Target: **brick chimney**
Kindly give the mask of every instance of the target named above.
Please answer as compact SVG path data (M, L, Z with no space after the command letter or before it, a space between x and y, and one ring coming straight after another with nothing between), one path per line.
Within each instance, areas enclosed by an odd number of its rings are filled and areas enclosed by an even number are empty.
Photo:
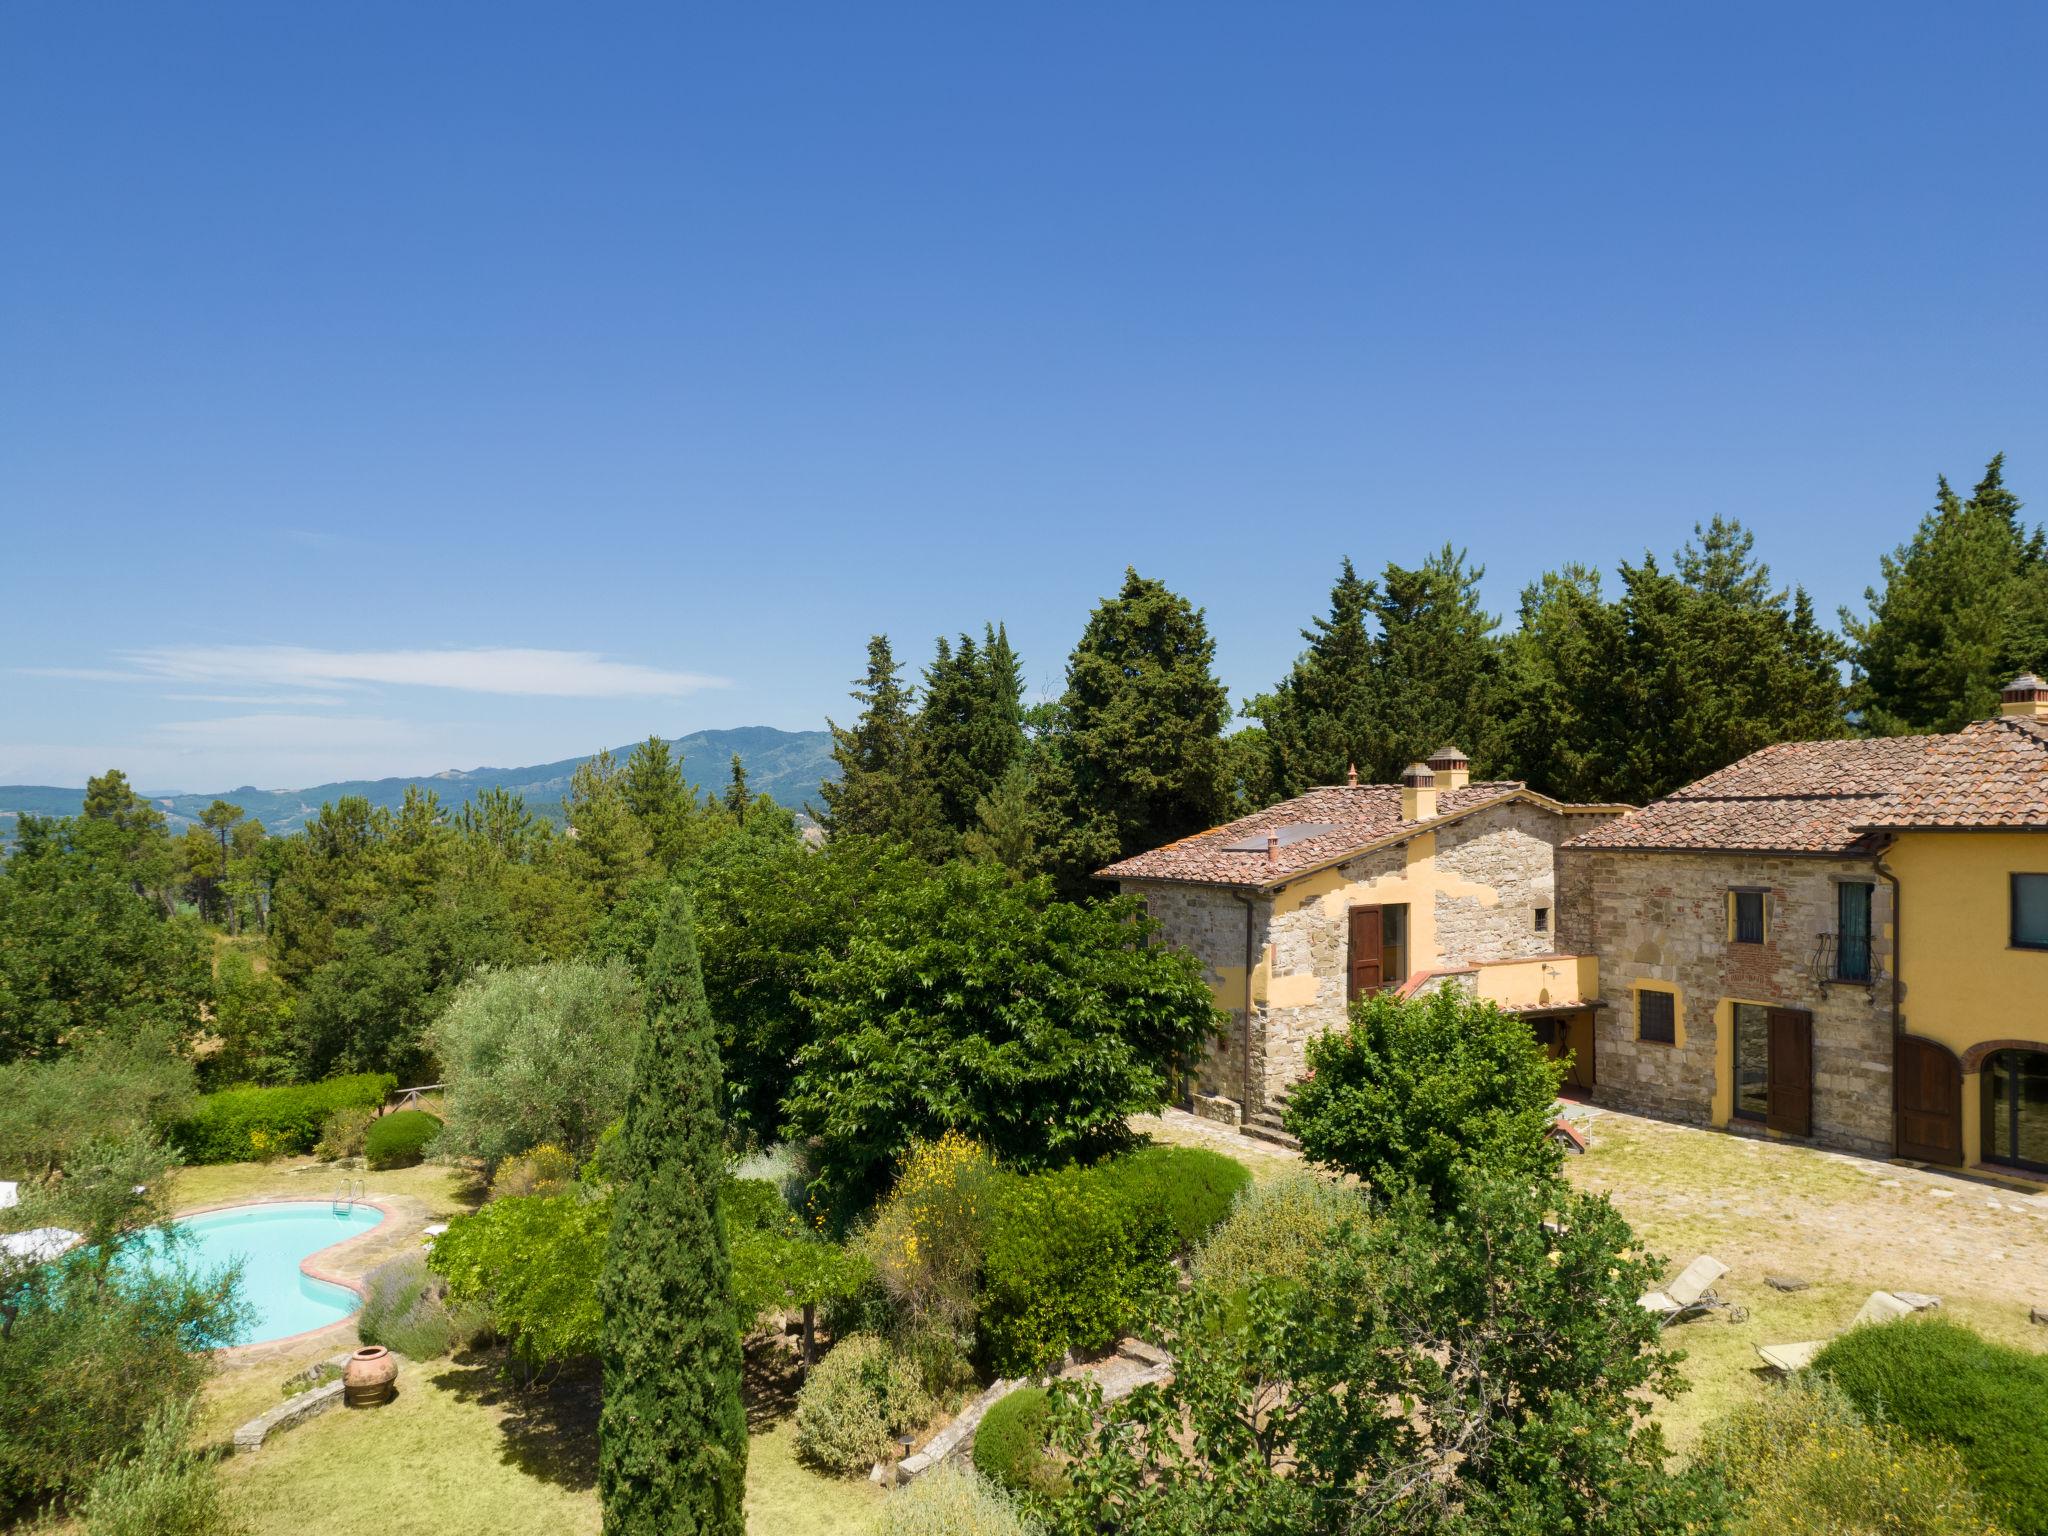
M1437 780L1429 765L1415 761L1401 775L1401 803L1403 819L1413 821L1433 818L1437 813Z
M1440 789L1448 791L1465 788L1469 781L1469 760L1455 745L1446 745L1439 748L1427 762L1427 766L1433 773Z
M2007 684L2001 694L2001 712L2004 717L2048 718L2048 684L2032 673L2025 673Z

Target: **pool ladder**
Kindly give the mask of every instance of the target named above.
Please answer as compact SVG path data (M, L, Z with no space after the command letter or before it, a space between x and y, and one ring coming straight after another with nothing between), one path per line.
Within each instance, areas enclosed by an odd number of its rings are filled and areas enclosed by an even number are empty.
M336 1214L344 1214L351 1210L354 1204L363 1203L366 1198L366 1182L360 1179L352 1181L344 1180L333 1198L332 1209Z

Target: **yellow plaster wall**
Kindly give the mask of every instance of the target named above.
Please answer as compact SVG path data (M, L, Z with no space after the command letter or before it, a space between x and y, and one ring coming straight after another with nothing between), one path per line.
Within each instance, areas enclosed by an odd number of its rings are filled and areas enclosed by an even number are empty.
M1598 960L1592 955L1559 955L1483 963L1475 967L1476 996L1506 1008L1531 1007L1599 997Z
M2048 951L2010 948L2010 874L2048 872L2048 835L2033 833L1903 833L1883 860L1899 877L1902 894L1899 972L1903 985L1904 1026L1908 1032L1940 1041L1959 1053L1978 1043L2001 1038L2048 1040ZM1966 1125L1975 1083L1965 1082Z
M1715 1017L1716 1041L1713 1089L1710 1101L1710 1123L1717 1127L1726 1127L1732 1119L1733 1090L1735 1079L1734 1046L1734 1010L1737 999L1723 998L1716 1002Z
M1900 880L1902 903L1897 965L1902 985L1902 1027L1909 1033L1941 1042L1959 1055L1973 1046L1997 1039L2048 1041L2048 952L2010 946L2010 876L2015 873L2048 873L2048 837L2038 833L1902 833L1883 859ZM1961 1083L1961 1137L1965 1162L1982 1161L1982 1073L1965 1073Z

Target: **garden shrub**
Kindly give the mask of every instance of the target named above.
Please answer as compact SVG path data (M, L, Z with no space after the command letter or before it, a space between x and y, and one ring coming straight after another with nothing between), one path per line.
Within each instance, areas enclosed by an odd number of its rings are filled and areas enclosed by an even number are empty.
M923 1425L934 1409L910 1365L873 1334L854 1334L840 1341L812 1372L799 1393L794 1420L794 1443L800 1458L824 1470L845 1474L860 1473L894 1453L894 1435Z
M1196 1280L1238 1291L1259 1278L1299 1281L1328 1250L1332 1238L1346 1221L1363 1220L1368 1207L1360 1191L1304 1169L1241 1190L1227 1218L1200 1244L1190 1267Z
M336 1110L380 1107L396 1084L389 1074L360 1074L301 1085L232 1088L198 1097L190 1111L168 1124L167 1137L188 1163L205 1164L254 1160L267 1156L310 1153L318 1143L328 1119Z
M362 1155L368 1131L378 1117L377 1109L369 1106L354 1106L336 1110L327 1117L313 1153L324 1161L333 1161Z
M366 1137L364 1155L371 1170L387 1170L415 1165L422 1160L425 1149L441 1131L441 1121L422 1110L403 1110L378 1118L371 1127Z
M985 1230L992 1208L999 1174L989 1154L959 1132L948 1132L935 1141L914 1143L905 1157L893 1192L876 1213L861 1243L885 1290L911 1328L943 1330L964 1341L972 1333L976 1312Z
M1249 1172L1233 1160L1201 1149L1154 1147L1095 1165L1028 1175L1002 1174L991 1186L982 1237L979 1339L990 1368L1003 1375L1025 1374L1051 1364L1069 1350L1097 1352L1140 1325L1148 1304L1175 1281L1171 1261L1224 1219L1236 1194L1249 1183Z
M1003 1492L969 1469L944 1462L888 1496L870 1530L870 1536L1040 1536L1043 1527L1025 1515Z
M575 1159L558 1147L543 1144L522 1155L502 1161L490 1182L489 1193L492 1200L518 1196L559 1194L576 1181L578 1169Z
M367 1277L365 1301L357 1316L358 1333L365 1344L380 1344L410 1359L422 1361L438 1358L475 1337L485 1325L479 1308L450 1309L443 1280L429 1270L424 1254L407 1254L382 1265Z
M1233 1158L1208 1149L1172 1146L1149 1146L1097 1165L1097 1172L1122 1204L1132 1225L1145 1229L1136 1236L1140 1247L1147 1252L1184 1256L1227 1217L1237 1196L1252 1182L1249 1169Z
M1046 1452L1050 1426L1050 1399L1043 1388L1027 1386L1017 1389L996 1402L987 1411L975 1433L972 1459L977 1472L1012 1493L1022 1493L1048 1484L1050 1465Z
M1813 1369L1832 1378L1855 1406L1871 1418L1886 1418L1913 1436L1953 1446L1992 1515L2023 1536L2048 1534L2048 1358L1988 1341L1966 1327L1937 1317L1854 1328L1830 1342L1815 1360Z
M188 1447L195 1415L196 1397L168 1403L153 1416L133 1456L105 1468L92 1483L81 1513L87 1536L238 1536L248 1528L228 1504L209 1457Z
M1719 1479L1736 1497L1732 1536L1836 1536L1845 1532L1911 1532L1918 1536L1986 1536L1993 1528L1953 1446L1911 1439L1894 1427L1868 1421L1840 1388L1824 1377L1810 1376L1769 1390L1761 1401L1744 1405L1708 1428L1697 1461L1704 1472Z
M602 1315L596 1293L613 1216L612 1202L577 1186L558 1195L507 1197L452 1221L428 1254L428 1268L448 1281L447 1305L459 1315L476 1313L507 1338L527 1365L540 1365L597 1353L601 1343Z
M998 1187L994 1213L986 1228L979 1334L988 1364L997 1375L1026 1375L1054 1364L1069 1349L1089 1354L1109 1347L1137 1321L1145 1301L1170 1285L1173 1276L1163 1254L1146 1255L1137 1244L1138 1229L1110 1181L1091 1169L1071 1168L1043 1174L1005 1177Z

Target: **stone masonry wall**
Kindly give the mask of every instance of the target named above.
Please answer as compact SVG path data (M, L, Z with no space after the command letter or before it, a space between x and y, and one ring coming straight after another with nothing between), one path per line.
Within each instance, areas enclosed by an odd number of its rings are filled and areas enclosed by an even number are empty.
M1559 857L1559 889L1563 899L1560 945L1598 955L1604 1008L1596 1015L1595 1098L1601 1102L1699 1124L1711 1121L1719 1053L1720 1003L1730 1000L1808 1010L1814 1019L1814 1140L1858 1151L1888 1154L1892 1147L1892 1048L1889 1003L1891 892L1868 860L1728 854L1625 853L1608 850L1564 850ZM1873 980L1824 983L1815 976L1816 941L1837 928L1836 885L1846 878L1873 883ZM1638 1041L1635 990L1644 981L1679 989L1683 1045ZM1769 916L1764 944L1736 944L1727 938L1727 892L1738 887L1768 889Z
M1554 929L1556 916L1555 847L1565 839L1589 828L1584 820L1568 820L1534 805L1512 804L1446 826L1436 834L1437 870L1497 892L1497 904L1490 905L1474 896L1439 890L1434 899L1438 951L1450 964L1538 956L1559 952L1555 932L1536 930L1535 910L1548 907Z
M1228 1019L1228 1033L1213 1045L1196 1072L1195 1092L1241 1100L1244 1088L1245 1035L1244 982L1246 912L1244 903L1226 891L1215 887L1124 881L1122 889L1141 895L1165 942L1193 954L1202 962L1204 974ZM1255 964L1266 943L1272 901L1254 897L1253 937Z

